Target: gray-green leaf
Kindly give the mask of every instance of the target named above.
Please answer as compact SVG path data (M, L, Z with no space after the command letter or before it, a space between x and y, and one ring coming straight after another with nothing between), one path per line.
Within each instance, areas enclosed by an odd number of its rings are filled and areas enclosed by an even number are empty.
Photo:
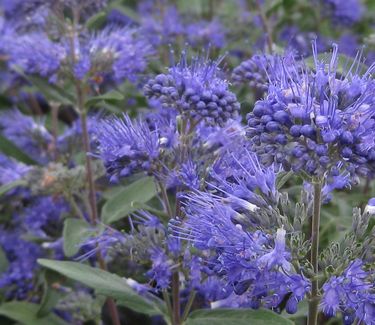
M78 253L80 246L84 240L90 236L93 232L89 227L88 223L80 219L69 218L64 221L63 238L63 248L64 252L67 257L71 257Z
M0 315L7 317L21 323L25 325L69 325L60 318L54 314L50 313L43 317L39 317L37 316L40 306L36 304L25 302L14 302L3 303L0 307Z
M96 290L97 293L116 299L120 304L138 312L151 315L164 315L165 309L163 302L155 297L154 300L145 299L136 292L128 285L124 279L116 275L100 269L91 267L77 262L58 261L43 259L39 259L38 263L45 267L46 267L60 273L69 278L80 282Z
M257 310L249 309L213 309L211 310L197 310L191 313L186 321L186 325L208 325L212 324L219 325L266 325L290 325L294 323L271 311L262 309Z
M136 211L140 203L145 203L151 199L157 194L157 190L156 186L152 177L144 177L125 187L121 191L117 193L105 203L102 209L101 217L103 222L107 224L114 222L122 218L132 212Z

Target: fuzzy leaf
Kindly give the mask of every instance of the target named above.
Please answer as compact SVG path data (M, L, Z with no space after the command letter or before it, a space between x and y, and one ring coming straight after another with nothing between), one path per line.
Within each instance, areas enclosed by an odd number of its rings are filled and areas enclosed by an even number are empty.
M0 187L0 197L7 193L9 191L19 186L22 186L28 184L25 181L21 180L17 180L10 183L5 184L1 186Z
M126 283L124 279L116 275L100 269L91 267L77 262L58 261L43 259L39 259L38 263L45 267L60 273L69 278L80 282L91 288L95 289L97 293L118 300L120 304L138 312L150 315L160 315L164 314L164 309L163 304L160 300L156 303L155 301L147 300L139 295Z
M89 227L88 223L80 219L69 218L64 221L63 237L64 241L63 242L63 248L64 252L67 257L71 257L78 253L80 248L80 244L93 232Z
M186 322L186 325L208 325L212 324L219 325L265 325L263 324L272 325L291 325L294 323L292 321L288 320L273 312L268 310L258 309L260 310L246 309L215 309L211 310L197 310L191 313Z
M102 102L114 102L123 100L124 98L123 94L115 90L113 90L104 94L90 98L86 101L85 106L90 107Z
M103 205L101 217L103 222L107 224L114 222L122 218L132 212L136 211L138 206L143 203L145 203L151 199L157 194L157 190L154 181L152 177L145 177L136 181L128 186L123 188L120 192L118 192Z
M2 135L0 135L0 151L4 153L6 155L14 158L17 160L26 164L37 165L37 162L36 162L30 157L20 149L11 141Z
M26 302L18 302L14 301L5 303L0 306L0 315L7 317L16 321L24 325L69 325L60 318L54 314L48 314L43 317L38 317L37 315L40 305Z

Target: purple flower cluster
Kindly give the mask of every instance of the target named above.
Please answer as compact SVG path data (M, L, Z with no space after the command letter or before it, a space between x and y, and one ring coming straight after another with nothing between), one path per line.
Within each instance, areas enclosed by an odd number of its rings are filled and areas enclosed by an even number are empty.
M170 69L167 74L161 74L150 80L144 87L144 93L149 99L158 99L164 108L177 109L178 112L188 118L192 118L197 121L205 120L208 123L223 125L227 120L237 118L239 114L240 105L236 98L235 94L228 90L228 82L220 77L220 71L218 66L221 61L210 61L197 58L193 59L190 65L188 64L185 52L180 62Z
M214 47L221 48L226 44L226 35L227 31L218 19L190 21L181 15L177 8L172 5L165 5L162 9L156 5L147 1L142 1L138 8L138 11L141 16L141 29L142 31L153 45L171 44L182 40L186 41L192 46L206 45L209 44Z
M323 286L323 295L321 303L322 311L328 316L334 316L340 311L343 315L344 324L352 324L355 319L364 324L373 324L375 317L375 302L374 285L370 278L371 277L371 273L363 269L363 262L358 259L351 262L341 276L332 276Z
M283 73L272 81L266 98L255 103L254 109L247 117L248 125L250 129L248 133L252 140L256 149L262 158L262 162L268 164L274 162L282 164L284 169L298 171L303 170L311 175L320 176L330 169L342 166L352 173L366 173L375 160L374 126L375 102L373 95L375 84L370 77L372 67L362 76L357 73L359 63L354 63L347 73L339 75L337 47L335 46L329 62L319 60L315 51L315 70L301 69L301 65L296 64L294 68L282 69Z
M234 68L233 72L231 77L235 84L241 84L248 85L251 89L255 89L263 92L267 91L270 72L272 65L268 60L273 60L274 57L270 55L262 55L256 54L249 59L243 62L238 66Z
M97 80L98 77L114 79L117 83L127 79L134 81L139 73L143 71L147 66L147 59L152 53L152 49L148 42L140 36L138 30L127 27L118 27L109 25L99 32L93 34L87 43L80 46L78 63L74 67L76 77L81 79L87 77Z
M133 121L125 114L123 119L115 118L109 118L98 122L96 128L96 132L98 151L97 156L101 158L109 175L111 175L111 181L116 182L122 177L128 176L138 171L144 171L149 172L155 167L154 163L160 152L160 140L157 130L151 131L147 123L140 121Z
M240 296L244 295L246 301L245 305L252 308L264 307L276 309L287 296L287 303L286 308L289 313L296 313L297 305L310 290L310 282L301 274L296 274L290 262L290 254L286 247L286 231L282 228L278 229L275 238L261 231L247 231L240 221L241 215L229 206L202 193L186 195L189 204L185 206L187 219L183 221L175 220L170 222L171 231L177 233L180 238L190 241L198 249L205 251L210 251L214 254L207 262L207 266L213 274L225 279L231 289L227 291L227 297L232 293Z
M7 231L0 229L0 248L4 251L8 264L7 270L0 275L0 288L6 288L7 299L25 299L34 287L34 281L35 271L38 266L37 263L37 258L41 257L42 251L38 244L26 241L21 238L19 233L15 232Z
M52 140L52 136L44 126L42 123L38 123L31 117L23 114L17 110L9 110L2 114L1 113L0 126L2 130L2 134L35 160L41 163L45 163L49 161L48 154L48 148Z
M364 8L360 0L348 0L344 1L336 0L324 0L324 4L328 7L331 16L334 21L342 25L349 25L360 21L364 14Z
M39 32L32 33L21 35L17 34L9 35L6 39L5 53L9 56L9 64L11 68L20 69L25 73L30 74L37 74L43 77L49 78L50 81L55 81L59 70L63 61L66 57L66 51L64 47L58 43L51 41L46 34Z

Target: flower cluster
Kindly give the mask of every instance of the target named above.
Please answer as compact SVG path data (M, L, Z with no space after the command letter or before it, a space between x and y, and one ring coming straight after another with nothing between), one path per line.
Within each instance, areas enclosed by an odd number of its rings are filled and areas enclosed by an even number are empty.
M281 163L286 170L304 171L311 175L320 176L326 171L341 164L350 172L365 173L374 161L375 156L374 133L374 99L371 94L375 88L375 84L370 77L371 69L361 76L356 73L358 69L355 62L347 73L340 77L338 70L338 60L337 47L335 46L329 62L320 61L315 52L315 70L301 70L297 65L292 69L281 69L285 72L274 80L271 84L266 98L257 102L252 112L247 115L248 125L250 129L248 133L262 158L263 163Z
M375 301L374 286L370 278L370 272L364 270L362 261L358 259L351 262L341 276L332 276L323 286L323 295L321 305L321 307L324 313L329 316L333 316L340 311L343 315L344 324L352 324L355 319L366 324L371 324L375 318Z
M232 80L237 84L243 84L247 85L251 88L254 88L262 92L268 91L268 84L269 74L272 67L268 60L273 60L273 56L268 55L262 55L256 54L249 59L243 62L233 70L232 76Z
M154 167L153 163L160 153L160 140L157 130L152 131L146 123L141 121L133 121L125 114L123 119L115 118L109 118L103 121L99 121L96 127L96 132L98 151L97 156L101 158L107 171L111 176L111 182L117 182L120 177L124 177L132 174L138 171L143 171L150 172Z
M180 62L170 69L167 74L161 74L148 81L144 88L145 95L149 98L159 100L163 107L168 108L175 108L179 113L198 121L204 120L209 123L217 124L221 125L230 119L235 119L239 114L240 105L237 100L235 94L228 90L228 82L220 77L220 71L218 66L221 60L213 61L209 61L198 58L193 59L189 65L185 54L183 54Z
M201 193L187 195L189 204L185 206L187 220L183 221L175 220L170 223L171 230L181 238L192 242L195 247L204 251L212 251L213 255L207 263L208 270L224 279L229 285L225 299L232 293L240 296L245 295L244 305L253 308L257 308L262 305L268 308L276 309L286 297L287 301L287 311L294 314L297 310L297 305L310 290L310 282L303 275L295 272L290 262L290 254L286 247L286 231L282 228L278 229L275 238L261 231L246 231L246 226L241 224L241 215L230 207Z
M152 53L152 48L139 34L139 30L126 27L118 27L110 25L99 32L92 35L88 42L80 45L78 57L78 62L74 68L76 77L81 79L85 77L94 80L99 80L102 78L109 78L119 82L128 79L134 81L139 73L143 71L147 65L147 59Z
M322 2L327 6L334 21L340 24L345 25L356 23L360 21L364 13L364 9L362 4L360 0L350 0L346 1L334 0L325 0Z

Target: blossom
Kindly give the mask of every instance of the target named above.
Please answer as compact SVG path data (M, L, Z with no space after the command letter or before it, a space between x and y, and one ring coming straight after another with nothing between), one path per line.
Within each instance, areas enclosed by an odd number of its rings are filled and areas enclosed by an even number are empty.
M116 182L120 177L124 177L138 171L142 171L151 172L154 163L160 152L160 145L159 136L156 130L152 131L146 123L142 121L133 121L125 114L122 119L115 117L107 118L102 121L98 121L96 126L97 148L97 152L95 156L99 157L103 162L108 173L111 177L111 181Z
M32 33L20 35L14 34L12 39L9 39L6 45L6 53L9 57L9 65L13 68L21 68L25 73L32 74L36 74L50 79L50 81L55 81L58 72L61 67L63 60L67 57L67 52L63 46L56 42L52 42L47 35L41 32L34 32Z
M204 21L204 20L192 23L187 25L186 28L187 39L191 45L204 44L209 44L214 47L220 48L224 47L225 43L225 35L226 31L218 19L215 19L211 21Z
M98 77L107 77L116 81L120 82L126 79L133 81L137 79L138 74L145 70L148 62L148 58L152 53L152 48L140 35L138 30L134 28L124 27L109 25L99 32L92 35L88 42L79 45L78 62L74 68L76 77L80 78L86 77L94 79Z
M8 261L8 268L0 275L0 288L4 288L8 299L16 298L17 299L26 299L28 293L32 291L34 287L33 281L37 267L37 259L42 256L42 250L36 243L32 243L24 240L19 236L21 235L19 231L6 231L0 228L0 246L3 250Z
M321 304L322 311L329 316L333 316L340 312L342 312L345 324L351 324L354 320L356 318L365 324L372 324L375 307L375 296L373 292L374 286L370 279L370 273L363 270L363 263L359 258L350 263L341 276L332 276L323 286L323 294Z
M3 135L31 157L33 159L41 163L45 163L49 160L48 153L49 145L52 140L52 136L44 126L42 123L38 123L31 117L23 114L18 110L10 110L1 114L0 125Z
M347 25L355 23L360 21L364 13L364 8L360 0L349 0L345 1L335 0L324 0L324 2L329 9L330 10L330 14L335 23L338 23L342 25Z
M139 6L138 11L140 12L141 22L141 28L142 32L146 37L150 43L154 45L167 44L175 41L176 36L184 34L184 28L180 14L175 6L164 6L162 10L158 8L156 8L154 2L150 5L144 2Z
M248 85L251 89L255 89L263 92L268 89L268 79L269 79L267 70L272 68L269 62L273 57L269 55L264 55L255 54L251 58L247 60L242 62L239 66L235 67L232 74L232 78L236 84L244 84Z
M248 134L254 144L254 148L261 157L262 163L269 164L274 162L281 164L285 170L304 171L308 174L321 177L328 170L339 167L352 173L366 174L373 163L375 158L374 128L375 98L371 95L375 88L375 84L370 75L373 68L369 69L365 74L360 75L356 72L359 68L354 63L347 73L342 76L337 72L338 58L338 49L335 45L329 62L319 60L314 47L315 71L309 70L296 63L293 67L278 69L281 75L273 80L269 88L267 97L255 103L254 109L247 117L249 129ZM285 63L281 60L282 67Z
M288 260L289 256L285 242L285 229L278 229L274 243L271 237L261 231L252 231L246 227L246 221L242 221L239 214L228 205L206 193L198 192L184 195L184 208L186 219L182 220L176 219L170 222L170 230L182 239L189 241L199 250L212 252L208 265L208 268L228 285L230 289L225 296L219 299L227 298L232 292L240 296L245 295L241 304L254 308L260 305L270 308L276 308L288 294L288 312L296 313L296 304L310 291L310 282L302 275L296 274Z
M223 124L228 120L238 117L240 106L237 100L235 94L228 90L228 82L220 77L220 72L219 67L220 59L216 61L210 61L199 58L192 59L192 63L188 64L186 53L184 52L179 63L170 68L167 74L159 74L154 79L150 79L144 88L144 92L147 98L159 100L163 107L174 109L188 118L190 117L198 121L204 120L206 122L219 125Z

